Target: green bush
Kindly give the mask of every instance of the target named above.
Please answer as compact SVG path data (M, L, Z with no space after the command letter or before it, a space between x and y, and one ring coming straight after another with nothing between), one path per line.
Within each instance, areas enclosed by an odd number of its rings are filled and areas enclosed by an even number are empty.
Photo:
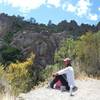
M4 73L4 67L1 63L0 65L0 79L1 79Z
M75 55L75 41L73 39L69 38L63 41L62 42L60 46L58 51L55 52L55 58L54 56L55 63L58 63L60 65L58 66L63 66L63 59L67 57L69 57L73 59Z
M4 37L4 41L9 44L11 41L14 34L15 33L8 32L10 33L7 33Z
M44 70L43 69L41 73L43 80L47 80L47 81L51 79L53 74L53 73L57 72L60 68L58 64L53 64L55 65L48 65Z
M81 70L85 71L89 76L90 74L94 76L99 75L100 75L99 71L100 73L100 61L99 63L100 55L100 32L93 34L90 32L85 35L81 36L79 40L77 41L76 48L76 53L78 61L79 63L80 61L80 66Z
M80 38L76 40L70 39L68 39L62 42L60 46L58 51L55 52L55 63L58 63L59 67L64 65L63 64L63 62L62 64L64 58L69 57L72 59L73 65L74 67L75 65L75 73L78 73L79 70L80 73L83 72L90 76L92 75L95 76L100 76L100 31L94 34L90 32L86 33L86 34L81 36Z
M10 46L6 46L1 49L1 54L3 61L4 64L7 64L7 62L14 62L19 59L20 59L21 55L22 55L20 50L16 48Z

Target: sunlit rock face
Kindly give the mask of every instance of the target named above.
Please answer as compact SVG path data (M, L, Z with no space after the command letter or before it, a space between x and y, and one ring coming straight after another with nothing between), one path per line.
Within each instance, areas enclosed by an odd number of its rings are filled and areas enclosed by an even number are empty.
M42 67L40 66L44 67L48 64L52 64L54 60L54 54L55 50L59 47L60 42L66 38L67 36L65 32L59 33L52 33L44 32L36 33L32 31L28 30L23 30L25 31L21 31L15 34L12 40L11 44L13 47L17 47L18 48L22 51L24 55L27 55L31 53L29 52L34 52L36 56L35 59L35 63L38 67Z

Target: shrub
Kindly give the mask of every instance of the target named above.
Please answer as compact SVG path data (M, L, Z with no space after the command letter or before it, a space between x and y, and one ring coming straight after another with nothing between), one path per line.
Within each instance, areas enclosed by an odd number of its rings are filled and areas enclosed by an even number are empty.
M3 60L3 64L7 64L9 62L14 62L19 59L20 59L21 55L22 55L20 50L16 48L10 46L6 46L2 48L1 51L1 55Z
M33 58L28 58L25 62L21 62L17 61L16 63L12 63L7 67L6 72L6 77L8 81L12 88L14 94L17 95L17 94L22 92L26 92L32 88L33 84L32 78L29 71L30 70L33 63Z
M0 94L3 94L5 89L5 87L2 82L2 81L4 77L4 72L5 74L4 70L4 66L0 64Z
M10 43L12 39L12 38L15 33L9 32L10 33L6 33L5 37L4 35L4 40L6 43Z
M77 75L77 73L80 74L80 72L86 73L86 74L90 76L93 75L94 77L96 76L100 76L100 31L98 32L94 34L93 34L90 32L86 33L86 34L81 36L80 38L76 40L70 39L70 38L62 42L60 46L58 51L55 52L55 63L59 63L58 64L60 68L63 64L62 65L63 60L65 57L69 57L73 60L75 72Z
M67 57L71 57L69 58L73 59L75 55L75 41L73 39L69 38L63 41L62 42L58 51L55 52L55 58L54 56L55 63L58 63L60 68L61 67L63 66L63 59Z
M100 74L97 73L100 72L100 61L99 63L100 55L100 32L93 34L90 32L85 35L81 36L79 40L77 41L76 46L76 52L77 58L78 60L76 61L80 62L80 67L82 71L84 71L89 75L91 75L96 76L97 74L100 75Z
M1 78L2 77L4 73L4 69L3 65L0 64L0 80Z
M48 65L41 73L43 79L46 80L50 80L52 78L52 74L56 72L60 69L58 64L53 64L55 65Z

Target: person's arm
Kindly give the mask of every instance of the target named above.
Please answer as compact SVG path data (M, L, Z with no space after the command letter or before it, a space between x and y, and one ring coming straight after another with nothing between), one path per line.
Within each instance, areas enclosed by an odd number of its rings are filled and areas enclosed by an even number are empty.
M73 91L72 90L75 85L74 72L73 68L71 67L69 67L67 71L67 79L70 89L70 94L71 96Z
M57 72L58 75L66 74L67 68L65 68Z

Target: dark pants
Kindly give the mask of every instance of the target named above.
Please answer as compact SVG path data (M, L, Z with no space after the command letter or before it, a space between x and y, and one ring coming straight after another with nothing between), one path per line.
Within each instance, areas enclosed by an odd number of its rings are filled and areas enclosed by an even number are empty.
M68 83L65 79L63 75L59 75L57 76L51 81L50 86L52 88L53 88L55 83L59 80L60 80L63 86L66 86L66 90L69 90L70 89L68 85Z

